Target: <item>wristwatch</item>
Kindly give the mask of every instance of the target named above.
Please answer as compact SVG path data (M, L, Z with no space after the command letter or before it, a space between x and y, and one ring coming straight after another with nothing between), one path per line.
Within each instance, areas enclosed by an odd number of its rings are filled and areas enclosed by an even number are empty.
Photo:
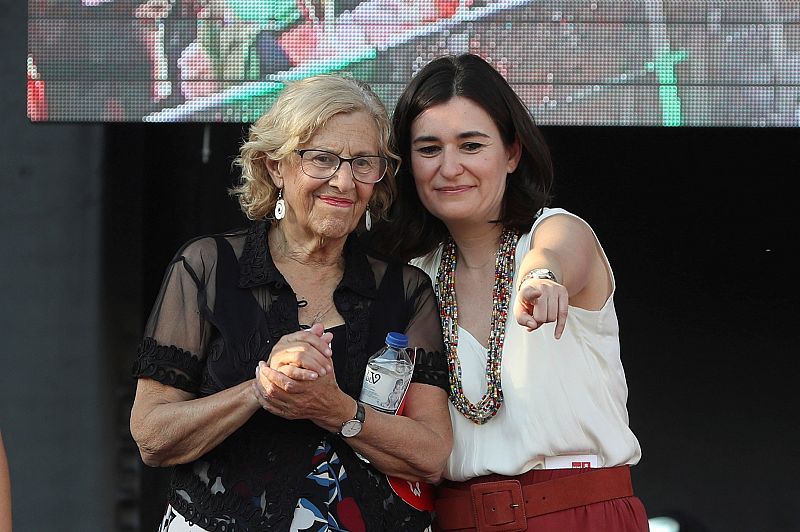
M521 290L522 284L526 281L530 279L547 279L552 281L558 283L558 281L554 273L548 269L544 268L534 268L522 277L518 285L518 291Z
M357 400L357 410L354 418L343 422L340 430L338 434L344 438L349 438L358 435L362 430L365 417L365 410L363 404Z

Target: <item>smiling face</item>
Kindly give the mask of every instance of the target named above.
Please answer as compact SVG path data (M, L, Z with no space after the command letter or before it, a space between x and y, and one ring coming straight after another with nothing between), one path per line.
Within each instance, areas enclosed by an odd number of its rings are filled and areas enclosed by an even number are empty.
M417 116L411 125L411 166L418 194L424 206L450 228L460 224L485 223L499 218L506 186L507 174L515 170L520 158L519 143L509 146L504 144L496 125L484 109L469 99L462 97L455 97L447 102L427 109Z
M286 216L280 223L284 225L284 229L298 236L303 235L313 238L335 239L344 238L356 228L367 207L375 186L354 180L349 163L343 162L335 174L328 180L312 178L304 173L301 166L301 157L293 152L287 159L267 163L273 182L282 190L287 209ZM380 155L379 133L374 122L365 111L335 115L304 144L297 149L314 149L323 150L347 158L369 155Z

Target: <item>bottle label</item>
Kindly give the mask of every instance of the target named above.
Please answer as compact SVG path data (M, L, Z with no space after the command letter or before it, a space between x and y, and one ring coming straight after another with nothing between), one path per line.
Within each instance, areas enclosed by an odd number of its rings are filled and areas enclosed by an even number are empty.
M371 363L367 365L361 393L360 400L378 410L383 412L395 414L400 405L410 382L413 366L406 362L395 362L395 369Z

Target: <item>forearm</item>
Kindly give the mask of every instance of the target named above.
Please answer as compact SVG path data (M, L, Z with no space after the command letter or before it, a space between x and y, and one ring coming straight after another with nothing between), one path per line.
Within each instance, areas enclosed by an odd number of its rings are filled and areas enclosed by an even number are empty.
M388 415L367 407L364 428L358 436L348 441L352 448L365 457L379 470L386 474L413 481L420 480L437 484L441 479L452 444L450 439L438 433L422 422L403 416Z
M528 251L525 255L519 269L518 274L517 284L519 284L526 274L537 268L543 268L552 272L557 280L560 284L564 284L564 272L558 254L548 249L539 248L535 248Z
M365 417L362 431L356 436L345 440L353 449L366 458L379 470L386 474L409 480L422 480L435 483L439 481L452 447L452 435L444 391L431 386L411 384L412 386L429 388L423 391L415 390L417 394L425 393L428 397L424 399L425 407L415 406L408 415L393 415L380 412L365 405ZM332 432L338 432L342 422L353 417L356 402L346 395L344 400L339 402L320 426Z
M241 426L260 408L252 392L252 380L239 385L206 397L187 400L158 402L143 400L148 406L137 407L135 402L131 420L131 432L139 447L143 461L150 466L162 467L193 461L215 447Z
M556 282L565 287L571 298L583 291L600 263L601 266L599 245L593 233L587 224L574 217L566 215L554 215L543 221L535 231L531 243L531 248L526 254L519 269L517 283L529 272L537 267L550 270L556 276Z

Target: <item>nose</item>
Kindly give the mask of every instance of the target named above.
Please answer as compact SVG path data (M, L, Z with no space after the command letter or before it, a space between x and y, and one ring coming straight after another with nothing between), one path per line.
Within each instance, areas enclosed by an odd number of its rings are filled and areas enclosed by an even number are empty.
M352 171L351 163L347 161L342 161L339 167L334 174L329 180L329 184L341 191L348 191L355 188L355 182Z
M463 171L463 167L461 163L459 154L457 150L445 147L442 152L440 168L440 173L443 177L450 178L460 175Z

